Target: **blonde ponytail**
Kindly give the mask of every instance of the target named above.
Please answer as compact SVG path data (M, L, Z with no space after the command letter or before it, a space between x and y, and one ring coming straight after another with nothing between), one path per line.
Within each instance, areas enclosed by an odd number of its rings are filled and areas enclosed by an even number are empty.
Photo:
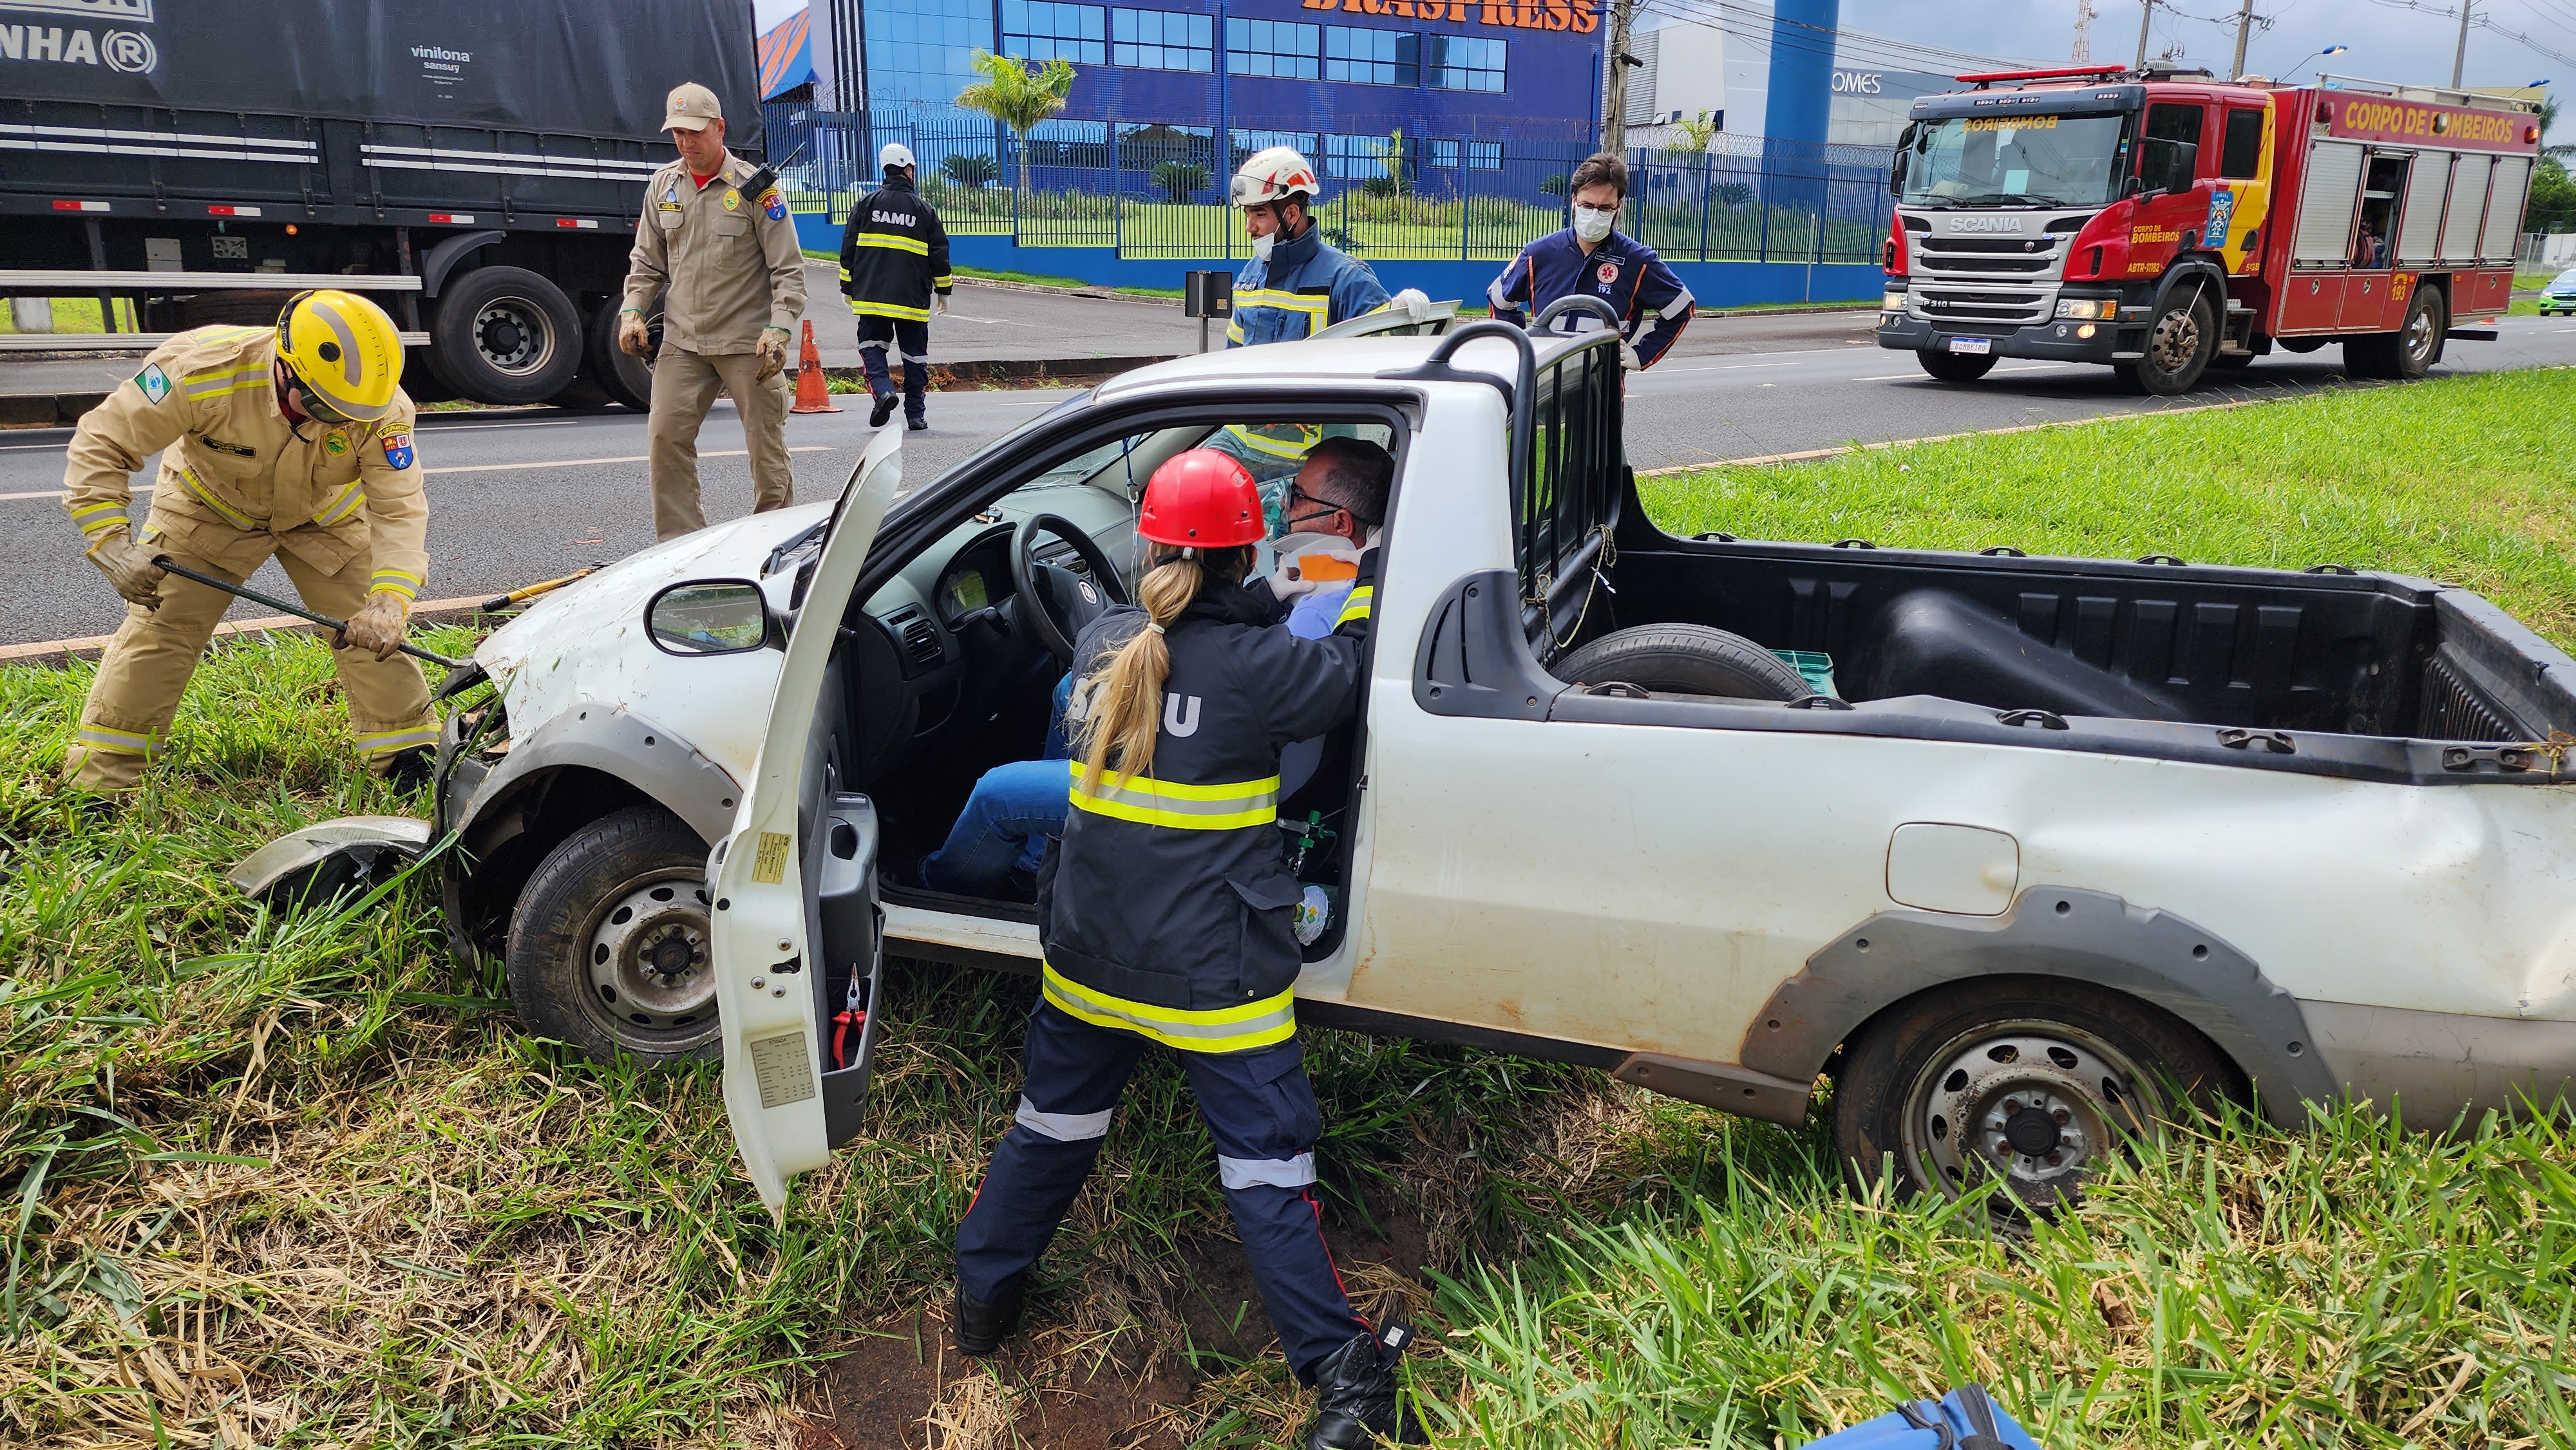
M1109 769L1131 778L1151 774L1171 662L1164 632L1200 595L1212 578L1228 584L1239 582L1254 559L1251 547L1211 551L1177 550L1156 546L1159 561L1139 582L1136 597L1149 621L1076 685L1075 697L1088 702L1074 736L1075 755L1085 764L1078 786L1087 793L1098 794Z

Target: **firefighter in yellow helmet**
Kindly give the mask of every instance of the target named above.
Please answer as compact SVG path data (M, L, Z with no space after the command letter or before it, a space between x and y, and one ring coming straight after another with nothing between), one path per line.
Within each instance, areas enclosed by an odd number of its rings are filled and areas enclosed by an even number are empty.
M294 297L273 327L204 327L181 333L154 351L141 369L80 420L67 454L67 506L94 562L130 607L101 661L64 764L72 788L109 795L131 789L162 745L188 679L232 597L156 567L155 556L238 583L274 555L309 608L348 621L332 654L359 746L376 772L407 782L425 779L438 728L419 665L395 653L425 574L426 511L413 441L414 405L398 386L404 351L395 323L370 300L329 289ZM130 478L154 452L162 456L149 514L137 533L129 518Z

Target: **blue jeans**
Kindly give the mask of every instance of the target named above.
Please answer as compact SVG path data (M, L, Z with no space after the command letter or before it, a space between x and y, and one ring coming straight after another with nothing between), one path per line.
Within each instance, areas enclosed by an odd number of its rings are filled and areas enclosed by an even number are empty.
M990 769L979 779L943 846L923 860L924 883L935 890L959 894L984 894L999 886L1014 867L1034 873L1042 862L1049 839L1061 836L1071 789L1070 745L1064 729L1064 710L1074 678L1068 673L1055 687L1044 759L1007 763Z

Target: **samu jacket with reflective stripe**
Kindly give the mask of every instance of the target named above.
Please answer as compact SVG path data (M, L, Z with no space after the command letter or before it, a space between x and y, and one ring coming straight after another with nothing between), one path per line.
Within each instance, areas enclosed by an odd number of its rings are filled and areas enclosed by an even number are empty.
M856 204L847 216L840 256L840 282L854 314L914 321L928 321L932 293L947 294L952 290L949 239L935 210L904 178L894 178Z
M1368 621L1363 611L1328 639L1303 639L1268 622L1277 611L1266 590L1223 587L1202 595L1166 631L1171 658L1151 779L1110 776L1089 793L1080 760L1061 842L1042 867L1038 902L1050 1000L1086 1021L1138 1031L1184 1050L1238 1051L1285 1039L1293 1028L1289 992L1302 964L1290 917L1301 890L1286 868L1276 809L1281 748L1350 721L1357 701ZM1077 679L1085 679L1146 622L1142 609L1126 605L1098 618L1077 641ZM1082 713L1087 691L1077 687L1071 709Z
M166 536L203 561L247 571L280 546L323 573L336 574L354 558L370 557L374 587L415 597L424 581L427 512L413 434L414 404L398 389L388 414L373 423L291 425L281 410L273 380L275 333L270 327L215 327L180 332L150 354L139 370L81 418L69 447L65 473L66 506L88 545L127 522L132 476L156 452L161 458L148 521L137 541Z
M1610 305L1622 320L1621 334L1637 354L1641 365L1650 367L1666 353L1693 316L1695 301L1685 284L1655 252L1615 229L1588 254L1570 228L1533 241L1488 287L1492 316L1526 327L1534 313L1570 294L1590 295ZM1579 309L1558 316L1550 330L1570 334L1596 330L1602 325L1598 315Z
M1266 260L1249 260L1237 275L1232 298L1232 317L1227 333L1229 347L1304 339L1328 326L1380 309L1389 297L1369 266L1323 243L1319 227L1311 224L1298 238L1277 242Z

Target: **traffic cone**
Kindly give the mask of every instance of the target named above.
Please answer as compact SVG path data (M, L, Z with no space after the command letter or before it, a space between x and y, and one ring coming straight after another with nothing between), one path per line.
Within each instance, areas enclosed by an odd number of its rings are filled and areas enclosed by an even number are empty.
M790 411L797 414L820 413L837 413L843 411L830 402L830 396L814 335L812 320L803 321L803 332L798 375L796 399Z

